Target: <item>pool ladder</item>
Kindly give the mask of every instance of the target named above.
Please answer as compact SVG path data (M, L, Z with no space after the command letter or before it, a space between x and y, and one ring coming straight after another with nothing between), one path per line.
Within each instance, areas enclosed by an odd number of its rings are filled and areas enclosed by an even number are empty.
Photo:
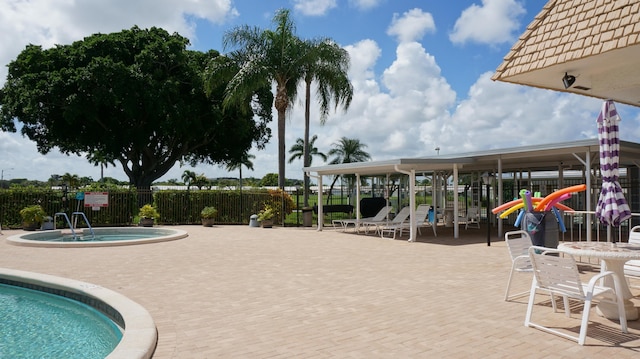
M77 235L74 227L71 221L65 212L59 212L54 214L54 230L56 221L55 220L58 216L62 216L65 220L69 227L73 236L73 241L77 240L78 236ZM72 212L72 219L77 220L77 216L81 216L88 227L90 231L93 240L95 238L95 234L84 212Z

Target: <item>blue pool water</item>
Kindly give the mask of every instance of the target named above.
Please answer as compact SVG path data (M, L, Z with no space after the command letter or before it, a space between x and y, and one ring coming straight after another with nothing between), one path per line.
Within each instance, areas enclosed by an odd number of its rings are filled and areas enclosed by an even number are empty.
M0 358L48 358L83 359L104 358L113 351L123 336L120 328L101 312L85 304L61 296L0 283Z

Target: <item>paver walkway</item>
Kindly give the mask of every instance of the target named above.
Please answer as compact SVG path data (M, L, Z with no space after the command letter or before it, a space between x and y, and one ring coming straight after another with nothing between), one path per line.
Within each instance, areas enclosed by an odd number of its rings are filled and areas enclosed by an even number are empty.
M582 347L566 339L523 326L526 298L506 303L503 298L510 262L504 242L496 238L489 248L486 244L486 232L479 230L461 230L461 240L442 229L436 239L427 230L417 243L340 232L332 229L318 232L314 229L290 228L261 229L244 226L177 226L189 232L189 238L165 243L118 247L53 249L22 247L7 244L0 236L0 267L45 273L94 283L122 293L147 308L156 322L160 338L153 358L539 358L575 358L598 357L637 358L640 354L640 321L629 322L630 334L622 334L618 323L604 319L593 313L586 346ZM569 319L540 305L535 312L537 318L576 331L580 324L578 311ZM530 284L530 277L521 276L515 279L515 290L526 290ZM19 232L14 230L4 230L4 238ZM539 302L548 306L548 299L540 295Z

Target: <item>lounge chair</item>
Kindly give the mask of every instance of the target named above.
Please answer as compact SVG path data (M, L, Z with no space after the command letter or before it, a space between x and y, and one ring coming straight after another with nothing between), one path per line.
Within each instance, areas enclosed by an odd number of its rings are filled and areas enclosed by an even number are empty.
M379 230L382 238L386 238L384 233L392 235L392 239L396 239L396 234L402 235L404 230L410 230L412 220L417 224L418 233L421 234L420 229L422 227L432 226L433 224L427 221L427 218L429 213L430 205L423 204L418 206L415 212L416 219L411 219L407 222L381 227ZM435 229L433 229L435 236L436 234Z
M369 234L368 233L371 227L375 227L375 232L376 234L380 233L381 228L388 226L392 226L401 224L406 221L409 217L410 213L410 206L404 206L391 220L375 221L371 221L363 222L362 225L365 230L365 234Z
M388 215L392 208L392 206L385 206L373 217L362 218L358 219L349 219L333 220L332 223L334 227L341 226L345 232L349 225L353 225L357 233L361 225L366 222L378 222L384 220Z

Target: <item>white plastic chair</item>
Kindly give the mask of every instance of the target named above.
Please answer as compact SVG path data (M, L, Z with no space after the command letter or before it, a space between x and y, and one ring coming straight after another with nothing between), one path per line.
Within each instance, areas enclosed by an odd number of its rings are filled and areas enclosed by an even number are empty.
M343 228L344 232L350 224L354 226L356 231L359 231L359 226L366 222L375 222L384 220L388 215L392 208L392 206L385 206L373 217L362 218L358 219L349 219L333 220L332 223L335 228L338 224Z
M506 301L528 294L530 291L521 292L510 296L509 293L513 277L515 273L533 273L533 268L531 264L528 250L532 245L531 238L527 231L521 230L506 232L504 237L508 248L512 263L504 299Z
M640 260L630 260L625 263L624 268L624 273L627 280L631 285L630 280L640 280ZM628 243L631 244L640 245L640 226L635 226L630 230ZM640 288L638 285L633 285L632 288Z
M625 309L622 297L620 278L613 272L606 271L592 277L587 285L582 284L577 265L572 255L550 248L533 246L528 249L534 273L524 325L528 327L533 327L576 341L581 345L585 343L592 300L598 298L602 302L609 302L617 305L618 309L621 328L623 333L628 333ZM557 310L554 295L562 296L566 317L571 316L568 298L584 301L584 306L579 336L578 337L532 322L532 315L536 291L543 291L549 293L552 297L551 302L555 313ZM596 283L606 276L611 276L614 283L614 288L601 286Z
M367 235L371 227L375 227L375 233L378 234L380 233L381 229L387 226L392 226L399 225L406 221L410 214L410 206L404 206L391 220L373 221L368 221L361 223L365 230L365 232Z
M465 230L469 228L475 228L479 229L480 227L479 217L480 217L479 209L476 207L472 207L467 209L465 228Z
M426 221L429 213L430 206L426 204L421 204L416 208L415 215L416 219L409 219L410 221L413 220L416 222L418 233L421 234L420 228L427 226L432 226L432 223ZM388 233L393 235L392 239L396 239L396 233L399 233L399 236L402 236L404 230L410 230L411 222L405 222L397 224L390 225L380 228L380 233L382 238L385 238L384 234ZM434 235L436 234L435 229L434 229Z

